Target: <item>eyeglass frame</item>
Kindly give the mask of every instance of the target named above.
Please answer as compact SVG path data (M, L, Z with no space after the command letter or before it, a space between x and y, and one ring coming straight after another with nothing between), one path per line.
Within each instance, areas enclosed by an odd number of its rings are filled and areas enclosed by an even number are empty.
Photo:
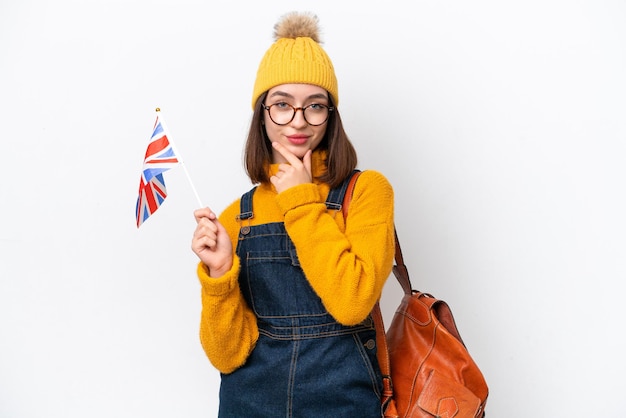
M264 110L268 110L268 115L271 121L275 124L279 126L285 126L292 122L298 110L302 111L303 118L308 125L315 126L321 126L329 120L331 114L335 109L335 107L319 103L312 103L308 105L300 107L295 107L288 103L284 102L278 102L268 106L264 103L261 104ZM290 120L282 124L275 122L271 115L270 109L271 107L280 104L287 105L292 108L293 112L292 116ZM318 124L312 124L306 119L305 112L306 109L315 105L325 107L328 111L327 117L324 121Z

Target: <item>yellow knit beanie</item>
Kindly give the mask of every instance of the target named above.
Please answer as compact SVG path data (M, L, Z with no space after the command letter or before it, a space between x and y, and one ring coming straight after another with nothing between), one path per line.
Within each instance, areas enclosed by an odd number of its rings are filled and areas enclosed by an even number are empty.
M281 17L274 27L274 37L275 41L266 52L259 66L253 91L252 102L253 110L259 96L273 87L283 84L292 83L303 83L317 85L327 90L333 99L334 105L338 106L338 85L333 66L329 57L320 45L318 19L314 14L308 13L291 12Z

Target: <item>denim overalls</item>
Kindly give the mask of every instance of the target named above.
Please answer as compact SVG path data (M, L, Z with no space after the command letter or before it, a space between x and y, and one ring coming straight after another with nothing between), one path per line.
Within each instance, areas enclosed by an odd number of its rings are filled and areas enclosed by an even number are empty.
M309 284L300 266L295 247L281 222L250 226L245 221L253 216L252 199L255 188L242 196L240 208L241 227L236 251L241 260L240 287L245 299L258 318L259 340L246 363L231 374L221 376L219 418L285 418L381 418L380 404L381 376L376 357L375 328L370 317L357 326L343 326L333 319ZM330 191L326 204L329 210L340 210L349 177L343 185Z

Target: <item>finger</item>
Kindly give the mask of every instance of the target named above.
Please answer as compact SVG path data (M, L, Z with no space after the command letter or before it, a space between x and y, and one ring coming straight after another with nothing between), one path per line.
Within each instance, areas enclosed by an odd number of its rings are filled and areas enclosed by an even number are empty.
M306 170L309 175L310 176L311 176L312 170L312 165L311 161L312 155L312 151L309 149L305 154L303 158L303 163Z
M193 238L194 242L198 243L199 247L205 246L210 248L214 248L217 243L219 234L217 226L211 222L205 219L198 227L195 232Z
M289 170L293 169L293 166L290 164L282 163L278 165L278 169L275 175L278 177L282 176L285 173Z
M199 233L204 234L211 234L209 233L215 234L217 230L217 227L215 223L216 222L215 220L211 220L205 217L199 220L196 229Z
M210 208L206 207L207 208L201 208L194 211L194 217L196 221L197 222L198 222L203 218L207 218L211 220L213 220L217 218L217 216Z
M277 151L292 165L300 164L301 162L299 158L292 153L285 147L281 144L277 142L273 142L272 144L273 148Z

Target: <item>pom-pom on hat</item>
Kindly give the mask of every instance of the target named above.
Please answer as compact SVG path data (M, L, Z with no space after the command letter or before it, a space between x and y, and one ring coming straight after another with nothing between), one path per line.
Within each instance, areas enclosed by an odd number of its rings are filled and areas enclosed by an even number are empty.
M253 91L252 102L253 110L259 97L266 91L278 85L290 83L301 83L317 85L325 89L331 94L335 107L338 103L338 85L333 66L329 57L320 45L319 29L317 16L311 13L291 12L281 17L274 27L274 37L275 41L267 51L262 59L258 69Z

